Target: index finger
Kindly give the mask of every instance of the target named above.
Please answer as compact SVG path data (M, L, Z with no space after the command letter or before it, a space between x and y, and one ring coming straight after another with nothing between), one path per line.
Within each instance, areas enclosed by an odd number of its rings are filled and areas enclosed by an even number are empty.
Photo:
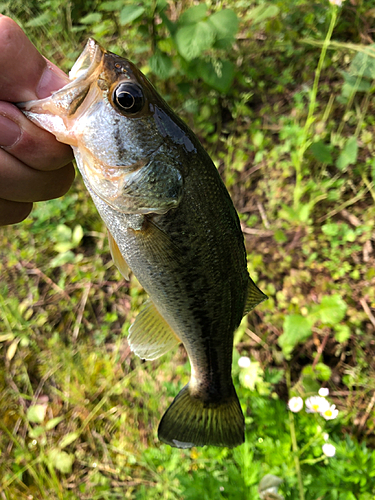
M47 97L54 91L60 88L69 81L67 76L55 66L44 58L30 41L20 27L13 20L8 17L0 15L0 100L14 102L18 102Z

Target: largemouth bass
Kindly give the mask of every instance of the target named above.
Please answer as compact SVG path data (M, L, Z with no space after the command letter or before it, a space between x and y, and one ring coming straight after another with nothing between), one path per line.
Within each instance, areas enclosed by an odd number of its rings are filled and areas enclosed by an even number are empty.
M141 358L153 360L182 341L191 362L191 379L174 400L162 418L158 431L160 440L174 446L184 448L207 445L234 447L244 442L244 419L231 377L233 335L243 316L266 297L254 284L247 271L245 246L238 217L230 197L213 163L192 131L169 107L142 73L129 61L105 50L91 38L69 74L70 83L47 98L18 105L32 121L56 136L58 140L72 146L78 167L88 190L108 230L112 258L125 278L131 270L150 297L130 328L128 340L131 348Z

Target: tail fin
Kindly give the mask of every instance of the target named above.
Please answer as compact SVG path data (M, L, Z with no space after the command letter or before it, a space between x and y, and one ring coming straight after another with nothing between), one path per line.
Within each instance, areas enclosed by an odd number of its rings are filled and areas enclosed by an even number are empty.
M244 418L234 387L232 397L221 403L209 403L191 396L189 392L189 384L182 389L164 415L159 425L158 436L161 441L178 448L190 448L194 446L202 446L206 445L232 447L238 446L244 442Z

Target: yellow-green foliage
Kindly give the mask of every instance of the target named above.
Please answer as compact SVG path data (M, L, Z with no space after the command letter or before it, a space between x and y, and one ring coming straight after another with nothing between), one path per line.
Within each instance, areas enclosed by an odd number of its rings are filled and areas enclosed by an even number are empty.
M105 229L79 177L66 197L37 204L27 221L0 231L0 497L6 499L223 499L268 498L265 484L275 483L274 498L371 500L375 496L374 411L374 347L375 265L373 236L375 211L374 108L375 55L370 22L374 17L373 0L332 5L328 0L305 0L204 3L140 0L62 2L58 0L28 1L11 0L0 3L0 12L17 20L40 51L67 72L91 35L108 49L127 56L142 68L168 101L195 130L214 159L232 195L244 229L250 274L269 298L244 320L235 338L234 376L247 424L247 443L235 450L219 449L176 450L157 442L157 423L173 398L188 380L190 370L183 347L155 362L142 362L131 353L126 342L127 330L146 296L134 278L127 284L111 263ZM289 397L309 398L323 385L330 388L330 400L339 410L339 417L327 421L319 414L287 412ZM330 459L321 452L327 434L337 453ZM238 363L241 356L249 359L241 369Z

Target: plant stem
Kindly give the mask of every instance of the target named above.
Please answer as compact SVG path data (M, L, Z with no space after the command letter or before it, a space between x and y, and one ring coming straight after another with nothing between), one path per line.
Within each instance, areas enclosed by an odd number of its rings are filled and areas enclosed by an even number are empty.
M299 450L297 441L295 428L294 417L293 412L288 411L289 417L289 424L293 453L296 472L298 481L299 495L300 500L305 500L303 484L299 456ZM288 391L289 398L290 396L291 380L290 375L290 371L289 366L286 371L286 380Z
M301 464L304 463L311 465L315 464L322 461L327 458L324 454L319 457L314 459L306 459L300 462Z
M305 131L305 136L307 137L310 127L314 120L314 113L316 104L316 100L321 72L322 70L326 54L332 35L334 27L336 23L337 17L337 7L332 8L332 14L330 23L326 37L323 44L317 68L315 74L312 92L311 91L311 95L308 113L304 129Z
M311 140L309 137L310 128L315 119L314 114L316 106L316 100L318 91L318 87L322 69L327 51L337 19L337 8L336 6L331 9L332 14L329 27L323 44L314 79L312 91L311 92L307 118L303 130L303 136L302 143L296 155L294 163L296 174L296 182L294 191L293 204L295 210L297 209L302 193L302 181L303 177L302 168L303 158L306 151L311 144Z

